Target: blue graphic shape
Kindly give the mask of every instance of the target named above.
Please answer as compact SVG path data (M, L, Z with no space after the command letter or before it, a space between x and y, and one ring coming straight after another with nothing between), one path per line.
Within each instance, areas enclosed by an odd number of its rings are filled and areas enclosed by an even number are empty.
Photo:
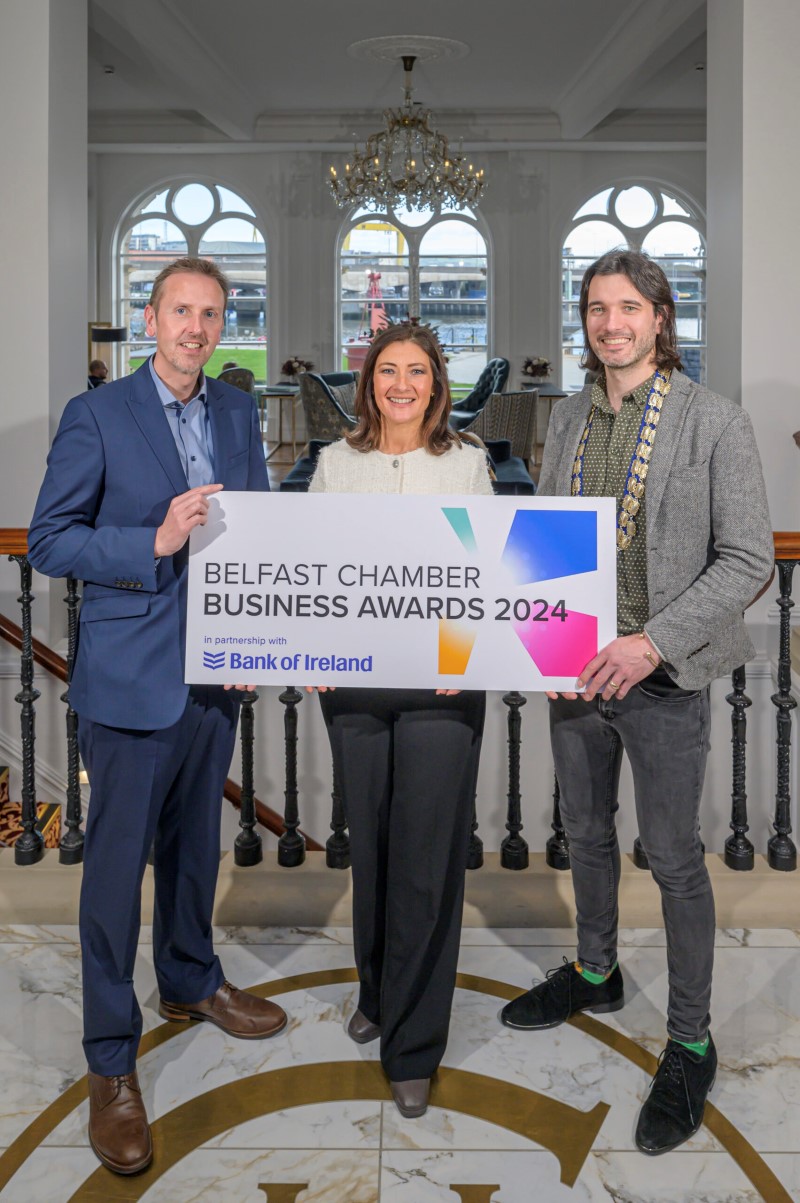
M221 669L225 667L225 652L214 653L203 651L203 666L214 671Z
M443 507L442 511L461 542L465 550L472 553L477 552L477 544L467 510L461 507Z
M515 515L502 556L502 562L519 584L576 575L597 570L597 511L519 510Z

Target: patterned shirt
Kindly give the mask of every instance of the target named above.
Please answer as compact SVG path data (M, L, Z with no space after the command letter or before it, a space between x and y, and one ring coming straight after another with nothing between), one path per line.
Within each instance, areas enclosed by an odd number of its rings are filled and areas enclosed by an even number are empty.
M165 412L181 463L190 488L213 483L215 478L213 438L207 404L205 378L203 372L199 374L197 389L192 397L184 403L176 399L168 387L157 374L151 356L149 363L151 375Z
M653 382L654 374L623 398L619 413L615 413L608 400L605 389L606 382L604 373L592 385L591 399L594 410L594 417L583 459L583 495L615 497L618 511L621 504L631 460L637 446L642 417ZM646 553L646 490L635 519L636 533L629 547L617 552L617 614L618 636L642 631L649 616Z

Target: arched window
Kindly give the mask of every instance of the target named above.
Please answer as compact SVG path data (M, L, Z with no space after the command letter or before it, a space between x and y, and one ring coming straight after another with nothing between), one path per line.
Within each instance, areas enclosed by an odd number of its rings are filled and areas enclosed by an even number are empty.
M705 381L706 361L706 267L705 244L699 217L685 201L657 188L635 184L607 188L589 199L573 216L570 231L564 242L562 261L562 386L568 389L580 388L584 372L579 366L583 348L583 337L578 304L582 279L586 268L603 253L611 249L623 247L644 251L658 261L670 281L676 305L679 342L685 373L698 382Z
M442 215L437 211L361 210L351 214L341 232L338 268L339 302L339 342L343 369L358 369L364 361L371 333L387 319L401 321L412 315L435 327L448 359L449 376L456 396L469 391L486 362L488 349L488 246L476 215L468 210Z
M222 339L205 370L215 377L228 359L253 371L257 381L265 381L267 368L266 322L266 245L251 207L228 187L191 181L164 188L133 207L121 224L118 239L117 322L128 329L128 342L122 345L123 362L115 368L119 375L135 369L153 350L153 341L145 333L144 311L154 280L162 268L179 256L192 255L214 260L231 281Z

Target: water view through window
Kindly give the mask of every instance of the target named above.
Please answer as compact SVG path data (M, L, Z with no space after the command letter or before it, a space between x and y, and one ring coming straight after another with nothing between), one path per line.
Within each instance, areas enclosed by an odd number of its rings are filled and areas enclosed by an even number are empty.
M388 321L403 321L411 314L435 328L448 359L449 376L457 394L467 392L486 363L488 347L487 322L487 244L471 211L441 216L430 210L421 213L404 211L356 213L347 221L339 255L339 325L342 368L351 370L361 368L372 333Z

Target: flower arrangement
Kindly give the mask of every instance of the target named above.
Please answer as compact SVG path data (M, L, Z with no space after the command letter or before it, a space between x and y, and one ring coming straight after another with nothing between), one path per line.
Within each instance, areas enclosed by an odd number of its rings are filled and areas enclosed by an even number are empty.
M281 365L281 372L284 377L293 377L313 369L314 365L311 361L306 361L296 356L291 356Z
M522 368L522 374L534 378L543 378L550 374L551 368L551 364L545 357L528 357L524 360Z

